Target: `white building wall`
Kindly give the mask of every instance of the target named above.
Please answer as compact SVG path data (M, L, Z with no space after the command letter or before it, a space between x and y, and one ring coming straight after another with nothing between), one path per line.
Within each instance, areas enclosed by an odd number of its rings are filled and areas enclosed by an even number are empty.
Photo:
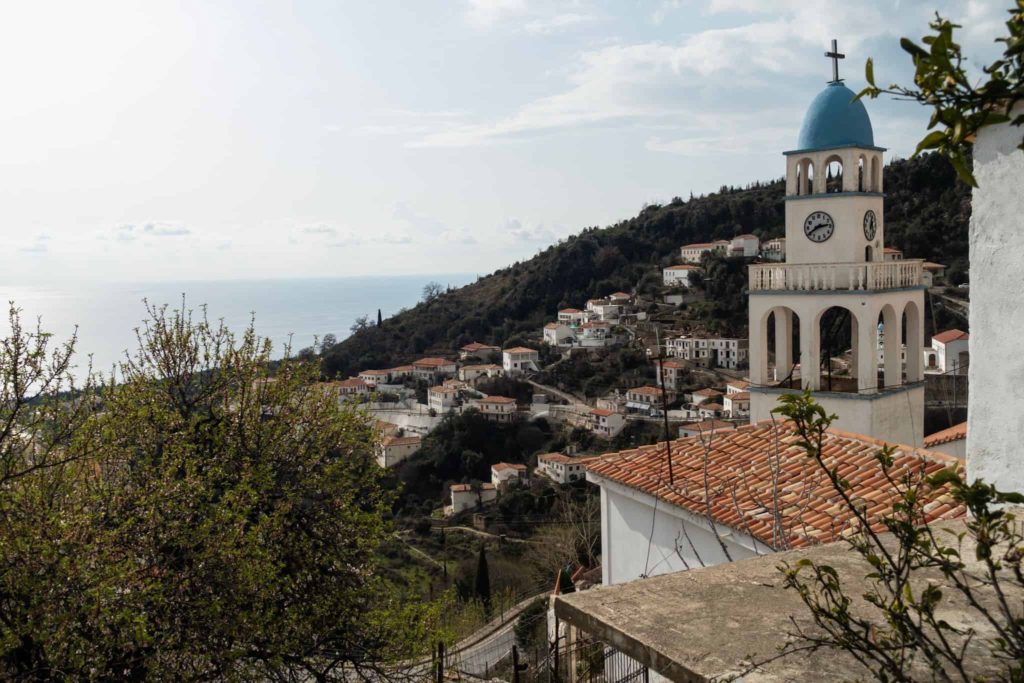
M603 584L610 585L667 573L717 564L728 561L719 543L703 518L688 513L680 508L662 503L655 510L652 497L630 488L601 480L602 558ZM721 534L733 561L754 556L752 539L724 529ZM771 549L759 544L760 552L767 554ZM650 537L650 553L646 552Z
M967 464L969 478L982 478L1004 490L1024 491L1024 420L1021 415L1024 404L1024 357L1018 349L1024 330L1024 309L1019 302L1024 284L1021 267L1024 262L1024 242L1021 231L1024 201L1021 185L1024 174L1024 151L1015 148L1021 141L1022 128L1000 125L981 130L974 146L974 175L980 187L973 190L970 226L970 282L971 286L969 382L972 388L968 415ZM1014 115L1024 114L1024 105L1018 105Z

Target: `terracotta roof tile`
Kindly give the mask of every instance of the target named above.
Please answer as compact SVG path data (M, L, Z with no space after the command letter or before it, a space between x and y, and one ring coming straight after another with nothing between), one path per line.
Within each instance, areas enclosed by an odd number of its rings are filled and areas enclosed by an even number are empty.
M455 361L451 361L441 358L423 358L415 361L414 360L413 367L439 367L445 365L453 365Z
M775 548L800 547L838 539L850 530L855 519L839 501L824 472L798 445L793 423L764 421L731 431L676 440L672 444L674 483L669 485L664 443L595 457L587 467L593 476L627 486L702 516L709 511L714 519ZM885 442L832 429L825 435L825 465L838 467L839 473L851 483L853 495L869 503L869 512L876 529L883 530L879 515L890 510L897 494L881 473L874 454ZM956 458L935 452L898 445L891 476L897 480L908 474L915 477L929 475L949 466L961 466ZM946 491L939 491L927 503L938 503L927 515L935 519L963 516L964 511ZM764 507L775 495L779 500L781 523L776 529L772 514ZM704 501L705 444L708 448L706 470L712 499ZM775 442L780 446L775 457Z
M525 353L538 353L538 351L534 349L523 347L516 347L512 348L506 349L503 351L506 353L518 354Z
M526 465L522 464L518 464L501 462L492 465L492 470L497 471L513 470L518 471L526 471Z
M947 330L933 336L931 340L937 341L943 344L958 340L969 340L969 334L957 329L950 329L952 330Z
M967 423L966 421L946 429L932 434L925 437L924 444L925 448L930 448L947 443L967 438Z

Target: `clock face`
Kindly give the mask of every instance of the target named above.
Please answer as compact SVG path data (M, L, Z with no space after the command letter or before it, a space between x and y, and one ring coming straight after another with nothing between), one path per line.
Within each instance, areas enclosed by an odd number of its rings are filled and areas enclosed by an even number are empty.
M877 221L875 213L871 210L869 210L864 214L863 227L864 235L867 241L873 241L877 232Z
M833 219L828 213L818 211L810 214L806 219L804 223L804 231L807 238L814 242L820 243L829 239L833 234L835 227Z

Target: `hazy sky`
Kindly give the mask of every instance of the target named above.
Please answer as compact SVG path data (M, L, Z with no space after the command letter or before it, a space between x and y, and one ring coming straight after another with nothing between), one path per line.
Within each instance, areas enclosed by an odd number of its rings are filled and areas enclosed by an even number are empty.
M146 280L491 271L590 225L603 226L635 214L641 205L783 174L782 150L793 148L804 110L831 74L823 52L834 36L848 57L840 68L852 89L862 87L864 60L874 55L878 81L909 80L909 60L897 45L900 35L921 36L936 9L968 26L961 37L968 54L990 60L1009 2L752 0L570 2L519 0L359 0L47 2L5 2L0 13L0 227L0 285L83 279ZM911 103L869 102L877 143L904 157L921 136L927 113Z

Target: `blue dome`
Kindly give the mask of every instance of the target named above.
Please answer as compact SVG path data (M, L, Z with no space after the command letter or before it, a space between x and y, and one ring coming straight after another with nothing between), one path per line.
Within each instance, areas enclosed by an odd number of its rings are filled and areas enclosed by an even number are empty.
M814 98L808 110L799 134L798 149L803 150L853 146L874 147L872 125L864 104L861 100L853 101L856 94L840 82L832 82Z

